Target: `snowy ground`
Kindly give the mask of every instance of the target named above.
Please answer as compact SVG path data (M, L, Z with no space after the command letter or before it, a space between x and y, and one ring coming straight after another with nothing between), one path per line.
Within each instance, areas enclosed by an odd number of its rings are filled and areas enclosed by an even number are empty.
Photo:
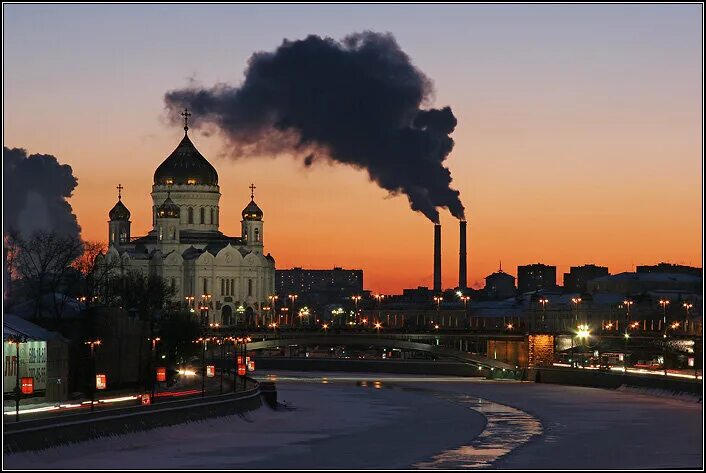
M541 384L398 375L286 373L280 371L277 382L279 400L297 407L292 411L272 411L266 407L242 417L232 416L99 440L39 452L4 456L4 468L18 469L160 468L165 469L262 469L473 468L482 467L519 469L566 468L669 468L702 466L702 404L625 392Z

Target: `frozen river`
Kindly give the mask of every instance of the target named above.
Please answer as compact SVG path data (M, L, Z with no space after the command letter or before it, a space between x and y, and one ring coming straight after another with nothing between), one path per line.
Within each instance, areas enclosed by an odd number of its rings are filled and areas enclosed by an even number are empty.
M529 383L458 378L335 373L331 374L271 372L277 383L279 400L297 409L274 411L266 407L241 417L233 416L87 442L43 451L4 456L5 468L96 469L106 468L137 469L151 468L222 469L394 469L417 468L461 469L495 468L518 469L691 468L702 467L702 404L698 403L609 390Z

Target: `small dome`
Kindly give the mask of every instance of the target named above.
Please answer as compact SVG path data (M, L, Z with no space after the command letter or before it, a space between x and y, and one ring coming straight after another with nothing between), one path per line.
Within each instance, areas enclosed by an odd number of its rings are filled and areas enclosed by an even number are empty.
M250 200L252 201L243 209L242 214L242 218L245 220L262 220L263 214L262 210L258 207L254 200Z
M111 221L125 221L129 220L131 214L127 208L122 202L120 198L118 201L110 211L109 216Z
M218 185L218 176L216 170L196 148L186 134L181 142L166 160L159 165L154 175L154 185L184 185L188 184L201 185Z
M157 210L157 218L180 218L180 210L179 206L174 203L169 196L164 201Z

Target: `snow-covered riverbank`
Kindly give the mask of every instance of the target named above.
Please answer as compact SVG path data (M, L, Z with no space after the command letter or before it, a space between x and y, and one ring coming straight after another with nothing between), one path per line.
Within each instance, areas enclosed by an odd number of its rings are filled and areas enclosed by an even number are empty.
M702 466L702 404L601 389L473 379L395 375L291 373L280 372L276 378L279 401L295 406L296 410L273 411L265 407L244 417L226 417L95 441L38 452L5 456L5 468L98 469L104 468L139 469L344 469L432 467L449 468L480 467L530 469L555 468L666 468ZM510 406L507 410L480 402L479 398Z

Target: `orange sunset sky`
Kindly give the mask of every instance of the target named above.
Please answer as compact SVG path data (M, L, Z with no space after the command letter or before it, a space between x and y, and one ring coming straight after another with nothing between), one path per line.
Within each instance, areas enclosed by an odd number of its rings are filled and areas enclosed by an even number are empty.
M339 38L357 30L389 31L436 87L434 106L451 106L458 120L454 149L446 162L466 209L469 222L469 285L480 288L502 259L503 269L515 276L517 265L541 262L557 266L558 284L569 267L589 263L608 266L611 273L633 270L634 265L663 261L702 266L702 54L701 5L594 6L548 5L452 5L440 6L350 5L342 6L222 5L209 7L138 5L5 5L4 145L52 155L71 166L79 183L71 202L86 240L107 240L107 213L116 201L116 185L124 185L123 200L132 213L132 236L144 234L150 227L150 192L154 170L175 148L184 132L165 117L164 92L186 86L191 78L208 87L219 82L239 83L251 53L274 50L284 38L299 39L311 33ZM363 268L366 289L388 293L432 283L432 223L410 209L405 196L390 196L368 180L364 172L339 165L316 164L310 169L284 155L232 160L222 136L193 130L192 141L218 170L221 189L221 231L238 236L242 210L249 200L249 183L256 184L256 200L264 212L265 250L275 256L277 267L333 268ZM443 210L443 287L455 287L458 276L458 224Z

